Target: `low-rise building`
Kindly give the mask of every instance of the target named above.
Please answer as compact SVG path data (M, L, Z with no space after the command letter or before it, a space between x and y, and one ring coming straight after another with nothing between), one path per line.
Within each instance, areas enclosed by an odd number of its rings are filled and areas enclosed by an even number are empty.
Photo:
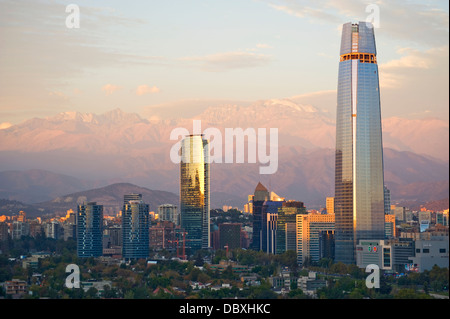
M231 267L233 272L238 274L247 273L248 271L248 266L240 265L236 263L228 261L222 260L217 264L212 264L209 266L212 271L219 271L219 273L221 273L227 269L229 267Z
M26 282L22 280L17 279L13 279L10 281L6 281L4 285L6 295L23 295L27 293L27 291L28 287Z
M91 288L95 288L98 292L98 294L100 297L103 293L106 286L110 286L108 287L112 288L112 282L110 281L82 281L81 284L82 289L86 292Z
M305 294L310 295L314 295L317 290L317 289L328 286L327 285L327 281L326 280L317 278L317 274L314 272L310 272L309 271L308 276L300 276L297 281L298 286Z
M357 266L360 268L365 268L369 265L377 265L380 269L391 272L417 271L421 272L432 269L434 265L444 268L449 268L449 237L433 235L430 233L412 233L416 236L403 237L398 239L388 240L361 240L356 248Z
M424 240L420 239L415 241L415 255L410 258L412 264L416 267L419 272L422 272L426 270L431 270L435 264L441 268L449 268L449 236L435 236L430 240Z

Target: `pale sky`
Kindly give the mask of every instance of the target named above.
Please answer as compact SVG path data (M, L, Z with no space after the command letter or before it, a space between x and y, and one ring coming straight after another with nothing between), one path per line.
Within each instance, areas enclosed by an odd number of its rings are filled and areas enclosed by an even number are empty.
M150 116L154 107L175 110L195 104L205 106L223 101L252 101L272 98L315 97L311 102L324 111L334 113L336 104L329 101L337 86L341 24L348 22L365 21L374 11L366 11L369 5L375 5L379 12L379 26L375 28L380 76L382 112L384 118L395 116L409 118L436 117L448 121L449 113L448 75L449 67L448 1L392 1L322 0L318 1L274 0L127 0L15 1L0 0L0 129L9 123L16 124L33 117L45 117L68 111L89 112L100 114L116 108ZM66 6L72 3L78 5L80 12L80 29L66 28Z

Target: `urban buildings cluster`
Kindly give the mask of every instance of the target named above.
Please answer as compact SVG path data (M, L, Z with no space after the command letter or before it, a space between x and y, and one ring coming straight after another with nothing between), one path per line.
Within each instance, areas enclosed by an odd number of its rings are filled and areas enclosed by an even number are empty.
M449 259L448 224L449 210L436 212L427 210L414 211L391 204L391 194L384 182L383 153L377 56L373 27L363 21L357 24L348 23L343 25L340 55L337 100L336 144L335 163L335 196L326 198L325 209L318 211L308 211L303 202L298 200L288 200L267 189L262 183L258 184L242 210L253 220L249 226L238 223L222 223L213 228L211 220L209 141L201 135L186 136L181 142L180 185L180 204L159 205L157 214L150 215L148 203L144 202L141 194L125 194L121 212L115 217L103 216L103 206L95 202L88 202L78 206L76 212L70 210L66 217L60 220L55 219L44 223L39 220L27 221L23 212L9 220L0 220L0 241L10 236L17 239L24 235L32 236L43 230L48 238L71 238L77 239L77 253L79 257L91 257L108 256L127 260L148 258L150 250L174 250L182 260L202 249L225 249L246 248L271 254L282 254L288 251L295 251L300 266L316 263L325 258L346 264L355 264L362 269L373 263L388 272L422 271L431 269L435 265L448 268ZM318 281L303 278L305 287ZM313 273L309 279L315 279Z

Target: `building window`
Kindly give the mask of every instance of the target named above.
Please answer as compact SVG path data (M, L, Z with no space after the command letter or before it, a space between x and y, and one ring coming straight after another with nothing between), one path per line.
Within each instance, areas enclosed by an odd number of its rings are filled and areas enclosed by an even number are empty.
M429 249L425 248L423 249L423 253L429 253Z
M416 253L420 253L420 249L416 249Z
M441 248L440 250L439 248L439 253L446 253L446 249L445 248Z

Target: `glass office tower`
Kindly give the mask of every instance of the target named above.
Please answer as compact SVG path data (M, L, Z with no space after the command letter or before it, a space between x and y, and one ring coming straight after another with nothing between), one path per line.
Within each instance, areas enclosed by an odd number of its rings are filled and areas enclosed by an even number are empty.
M336 261L340 261L348 264L356 262L355 257L356 245L359 239L384 239L384 189L382 136L381 125L380 96L374 29L370 23L360 22L356 24L348 23L343 25L341 44L339 70L337 101L336 137L335 186L335 215L336 220L335 239L335 247Z
M180 208L181 226L186 233L186 247L190 247L192 253L199 249L206 249L210 247L210 194L209 190L210 186L209 151L209 141L204 139L202 135L191 135L184 138L181 143L180 184Z
M263 250L262 231L263 233L263 206L264 202L270 199L270 194L266 187L259 182L256 187L254 193L252 197L253 223L252 241L251 248L254 250L259 251Z
M122 250L123 258L127 260L132 259L147 258L149 255L149 228L150 224L149 219L149 205L144 203L141 199L143 195L135 194L136 198L124 196L124 204L122 214L122 237L123 235L122 243L123 247Z
M297 238L296 237L296 215L301 214L307 214L307 212L303 202L295 201L290 201L282 202L282 207L278 208L278 214L276 232L276 246L275 244L277 254L282 254L289 250L296 251Z
M77 253L78 257L97 257L102 256L103 252L103 206L99 205L95 202L88 202L87 204L79 205L78 208L76 220L77 234Z

